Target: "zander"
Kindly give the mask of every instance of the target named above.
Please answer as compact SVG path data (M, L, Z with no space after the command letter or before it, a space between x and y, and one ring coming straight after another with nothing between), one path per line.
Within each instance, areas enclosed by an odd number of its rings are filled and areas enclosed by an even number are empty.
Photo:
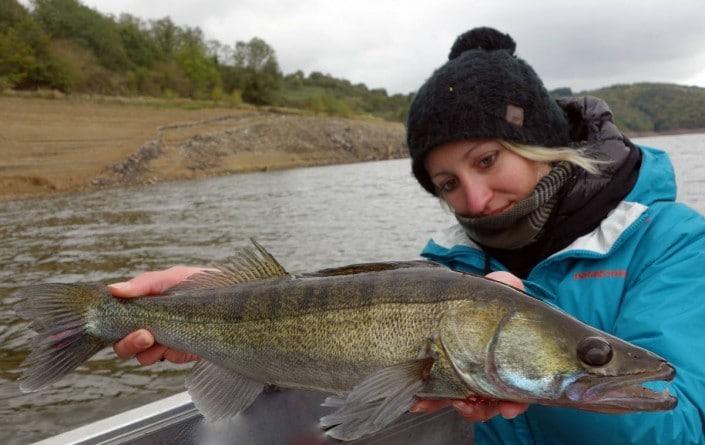
M36 391L61 378L105 346L140 328L149 329L160 344L200 356L186 384L195 405L209 422L225 421L250 405L267 385L324 391L334 394L325 403L337 409L320 420L328 435L341 440L353 440L385 428L413 405L416 397L449 398L477 397L561 406L606 413L673 409L677 400L666 392L658 393L642 387L641 382L673 379L676 370L659 356L589 326L509 286L485 278L457 272L423 261L360 264L295 276L289 274L257 243L239 250L229 264L194 276L160 296L125 300L114 298L101 283L41 284L20 289L16 311L36 333L20 384L22 391Z

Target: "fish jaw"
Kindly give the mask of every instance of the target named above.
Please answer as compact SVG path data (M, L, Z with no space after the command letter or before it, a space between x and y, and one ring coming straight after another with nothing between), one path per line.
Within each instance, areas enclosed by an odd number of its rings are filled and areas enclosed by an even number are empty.
M546 404L573 407L585 410L604 413L624 413L636 411L663 411L673 409L677 404L677 399L666 390L659 392L653 391L642 386L643 383L654 381L671 381L675 377L676 371L671 365L664 361L656 371L620 376L584 375L565 387L564 398Z

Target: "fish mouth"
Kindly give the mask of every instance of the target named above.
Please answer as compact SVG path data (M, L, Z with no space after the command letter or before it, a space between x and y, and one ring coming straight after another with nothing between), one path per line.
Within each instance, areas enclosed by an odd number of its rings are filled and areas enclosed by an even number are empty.
M653 391L642 386L643 383L653 381L670 381L675 377L676 371L670 364L663 362L656 371L622 376L605 376L589 375L581 377L572 383L565 389L566 405L573 406L585 410L607 413L616 413L636 411L660 411L673 409L677 403L677 399L665 390L661 392Z

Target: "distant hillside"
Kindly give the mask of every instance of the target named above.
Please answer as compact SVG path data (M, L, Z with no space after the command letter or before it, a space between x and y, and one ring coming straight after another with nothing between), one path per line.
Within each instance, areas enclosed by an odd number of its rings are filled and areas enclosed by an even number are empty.
M638 83L626 85L617 85L599 89L573 93L568 88L554 89L551 93L557 96L564 95L592 95L603 99L608 103L614 114L616 123L623 131L632 133L692 131L705 129L705 88L661 83Z
M278 105L295 108L306 109L319 113L347 117L360 114L378 117L392 121L404 121L410 104L413 97L413 93L388 95L385 89L368 89L364 83L353 84L347 80L316 72L312 72L306 77L301 70L294 73L284 76Z
M82 4L80 0L32 0L30 9L16 0L0 0L0 91L49 89L69 93L166 98L188 98L199 102L207 101L213 106L237 108L244 102L255 105L270 105L307 110L315 114L344 117L371 116L391 121L404 122L413 93L389 95L383 88L369 88L363 83L356 84L320 72L283 74L279 66L275 49L257 36L246 42L221 42L207 39L199 28L177 25L168 17L148 21L126 14L117 17L103 14ZM595 95L606 100L612 106L619 127L629 133L688 131L705 128L705 89L668 84L620 85L578 93ZM553 91L557 95L573 94L568 87Z
M243 102L255 105L272 105L304 109L320 114L347 117L355 115L373 116L395 121L403 120L412 95L388 95L384 89L370 89L362 83L356 84L318 72L306 74L300 71L286 75L281 72L274 48L262 39L254 37L248 41L226 42L207 40L200 29L177 25L168 17L148 21L126 14L116 17L103 14L82 4L80 0L33 0L29 9L16 0L0 0L0 92L7 89L24 90L48 89L71 93L123 96L138 96L210 100L219 106L236 107Z

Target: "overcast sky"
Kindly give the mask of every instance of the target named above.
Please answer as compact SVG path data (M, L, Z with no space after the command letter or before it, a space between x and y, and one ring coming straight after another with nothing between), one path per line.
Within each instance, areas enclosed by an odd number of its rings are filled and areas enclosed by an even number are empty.
M578 91L621 83L644 81L666 82L705 87L705 4L702 0L574 1L480 0L437 0L433 1L349 0L82 0L85 4L105 13L117 15L126 12L144 19L155 19L170 16L176 24L201 27L206 38L232 45L237 41L247 41L256 35L274 47L283 73L319 71L394 93L411 93L444 61L456 36L476 26L492 26L511 35L517 43L516 54L532 65L549 89L566 86Z

